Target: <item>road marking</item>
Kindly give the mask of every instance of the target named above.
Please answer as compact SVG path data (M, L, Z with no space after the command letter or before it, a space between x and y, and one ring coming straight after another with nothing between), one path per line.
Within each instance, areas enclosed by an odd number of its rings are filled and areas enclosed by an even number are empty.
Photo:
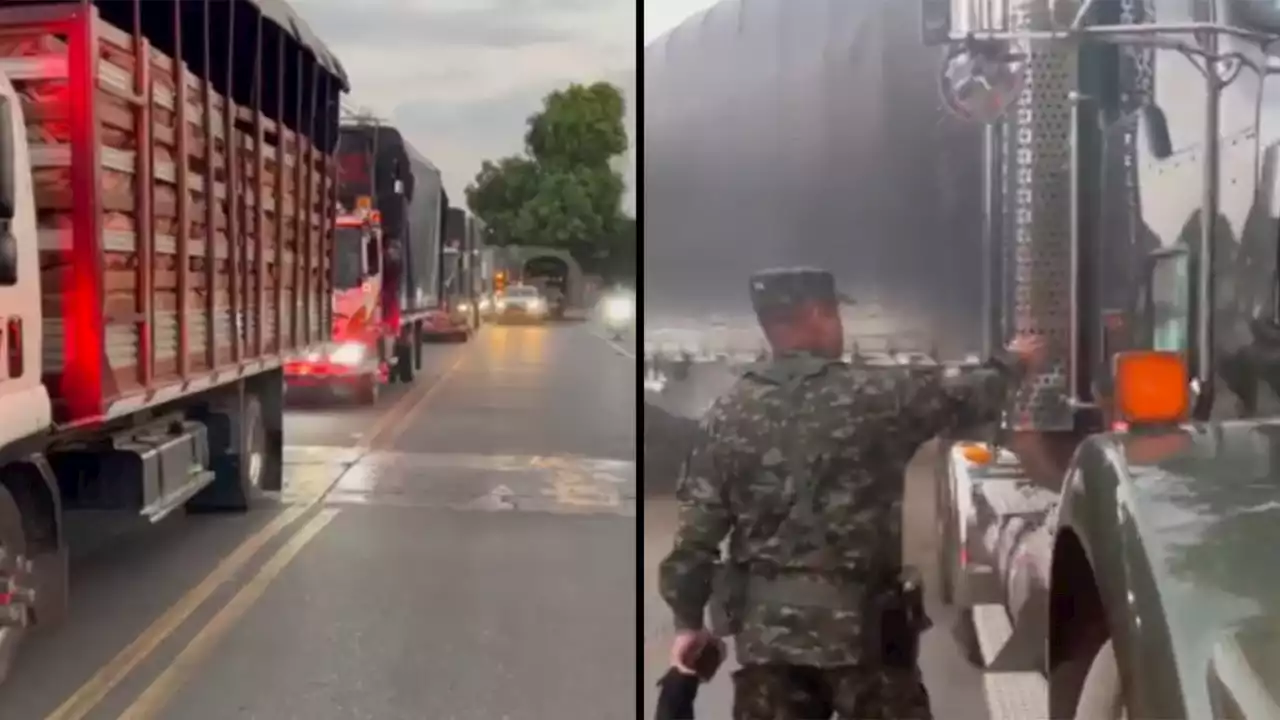
M581 470L577 464L562 458L538 456L530 459L530 465L552 471L549 480L551 487L542 492L555 498L558 504L574 507L595 507L616 508L621 505L621 496L617 488L607 482L599 482L597 478Z
M334 518L339 510L327 509L318 513L269 559L246 585L207 623L170 664L122 714L118 720L149 720L157 717L236 624L262 596L270 585L294 559Z
M104 665L44 720L81 720L94 710L103 699L182 625L222 586L233 579L262 548L320 502L337 483L348 468L335 472L326 463L292 484L281 493L282 502L295 503L286 509L269 524L245 540L206 577L169 608L126 647ZM410 406L416 393L404 394L374 425L376 434L387 427L387 418ZM356 451L369 449L365 442ZM428 392L434 385L423 385ZM372 433L369 440L377 438Z
M616 352L621 355L630 359L635 360L636 356L634 353L607 336L596 332L591 332L592 335L600 339L610 346Z
M428 393L453 370L451 368L434 383L419 383L405 393L385 412L378 416L368 432L359 434L357 448L368 449L374 447L381 434L385 432L409 409L415 406L416 400L425 393Z
M434 383L430 385L402 415L388 428L382 428L377 435L371 434L366 448L390 448L406 431L419 411L425 406L428 401L451 377L467 357L465 351Z
M147 628L128 646L109 661L45 720L79 720L89 714L121 681L150 655L223 585L229 581L269 542L283 531L316 503L317 499L306 505L289 508L239 546L207 576Z

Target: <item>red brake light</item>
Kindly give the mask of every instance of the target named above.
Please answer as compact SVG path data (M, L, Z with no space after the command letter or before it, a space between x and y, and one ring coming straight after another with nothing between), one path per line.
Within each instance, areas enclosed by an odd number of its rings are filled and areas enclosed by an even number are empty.
M18 317L10 317L7 322L6 332L7 338L7 362L8 374L10 378L17 378L22 376L24 371L24 344L22 319Z

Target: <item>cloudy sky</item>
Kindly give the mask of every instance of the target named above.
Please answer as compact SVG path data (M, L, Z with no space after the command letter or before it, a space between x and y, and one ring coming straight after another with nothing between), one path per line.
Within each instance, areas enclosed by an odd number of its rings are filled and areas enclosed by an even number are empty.
M636 7L634 0L324 0L293 0L292 4L341 59L353 84L347 104L366 107L392 122L443 171L452 203L465 203L462 191L478 170L482 160L520 152L526 117L539 109L543 95L572 82L612 81L634 95L637 52ZM634 179L634 158L628 158L620 169Z
M643 0L644 12L644 42L648 44L692 15L716 4L716 0Z

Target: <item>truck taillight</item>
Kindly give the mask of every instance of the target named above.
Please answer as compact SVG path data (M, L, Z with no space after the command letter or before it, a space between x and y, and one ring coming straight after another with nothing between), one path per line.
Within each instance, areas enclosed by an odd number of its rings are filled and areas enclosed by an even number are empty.
M23 326L21 317L10 317L6 324L7 369L10 378L17 378L22 376L24 371Z

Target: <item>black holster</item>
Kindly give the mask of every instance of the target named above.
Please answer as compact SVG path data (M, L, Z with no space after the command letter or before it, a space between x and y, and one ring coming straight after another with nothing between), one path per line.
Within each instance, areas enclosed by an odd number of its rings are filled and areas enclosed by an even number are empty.
M933 625L925 610L923 586L917 574L912 571L906 571L889 584L878 613L880 617L879 632L869 632L869 636L876 639L879 647L872 650L879 654L882 663L886 668L915 669L918 664L921 635Z
M711 595L708 605L709 627L712 634L717 637L731 637L741 632L743 615L745 608L747 585L749 577L745 567L735 563L720 562L715 565L712 576Z

